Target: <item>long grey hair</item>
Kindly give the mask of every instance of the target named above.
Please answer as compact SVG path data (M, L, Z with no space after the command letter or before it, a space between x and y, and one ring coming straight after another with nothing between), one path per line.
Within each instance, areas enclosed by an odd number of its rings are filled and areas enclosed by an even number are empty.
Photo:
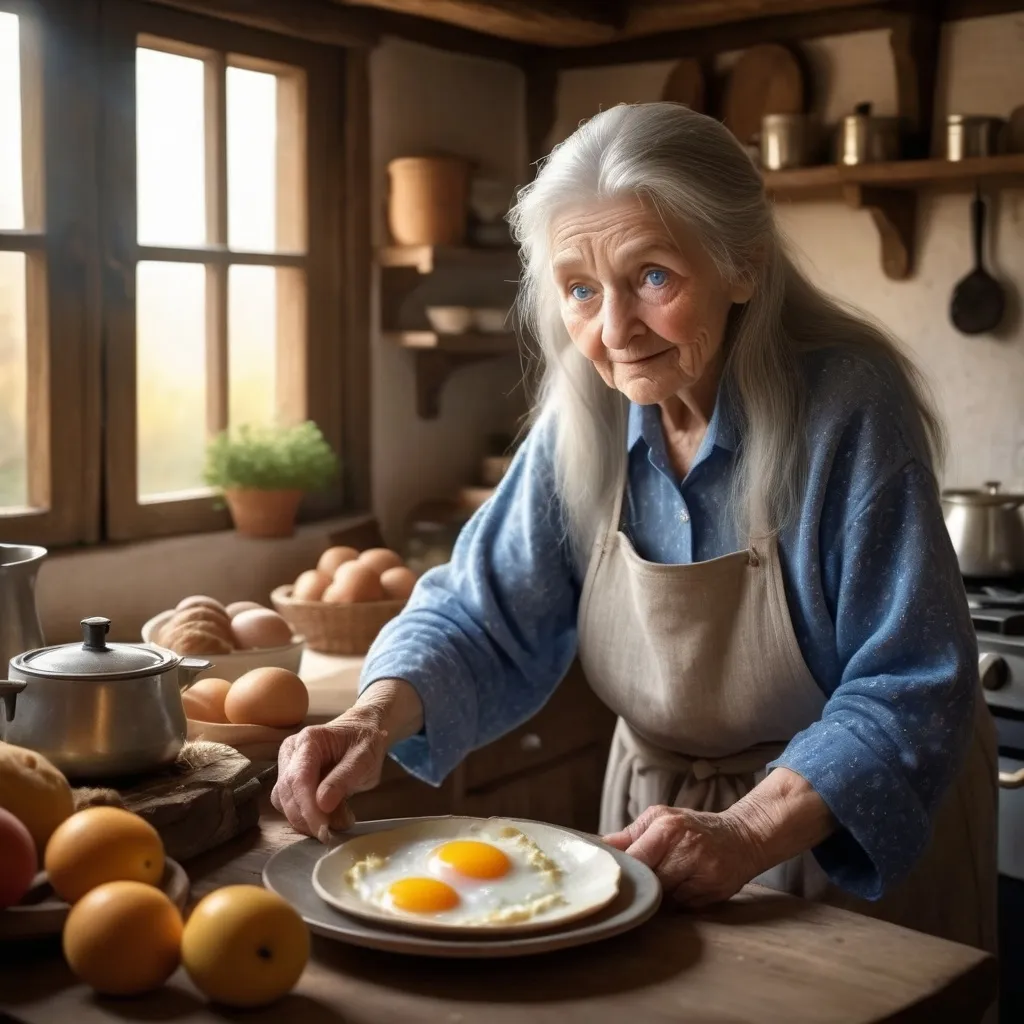
M523 328L540 343L540 383L531 419L554 420L554 469L569 538L578 555L583 555L607 506L625 459L624 420L628 404L622 395L606 386L588 360L574 348L563 324L550 267L549 239L553 218L570 203L635 196L655 209L668 225L685 224L695 233L725 280L753 284L752 299L730 313L721 386L730 390L738 418L739 447L731 502L739 531L779 532L798 508L804 480L806 384L798 363L801 351L837 345L866 357L886 374L911 411L911 443L924 463L934 468L944 457L944 435L916 369L883 331L817 290L793 263L780 236L760 173L730 132L713 119L671 102L615 106L587 121L547 157L534 180L520 191L509 218L524 266L517 309Z

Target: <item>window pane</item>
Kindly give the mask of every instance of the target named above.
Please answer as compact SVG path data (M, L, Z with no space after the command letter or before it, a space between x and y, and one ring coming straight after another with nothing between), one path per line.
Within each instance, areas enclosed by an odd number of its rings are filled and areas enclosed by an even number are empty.
M19 33L18 18L12 14L0 12L0 229L22 230L24 225L22 174L22 130L21 107Z
M143 244L170 245L200 245L206 243L205 177L204 63L200 60L143 48L137 50L137 141L138 241Z
M276 206L277 80L276 75L228 66L226 73L226 101L228 180L228 237L230 247L241 250L274 251L276 244Z
M206 350L205 303L206 271L203 265L165 262L141 262L137 269L137 330L138 488L140 500L201 488L206 438Z
M229 336L229 420L231 425L273 423L276 415L277 270L271 267L234 265L229 268L228 332Z
M0 252L0 508L28 506L26 422L27 399L26 360L26 260L24 254L15 252Z

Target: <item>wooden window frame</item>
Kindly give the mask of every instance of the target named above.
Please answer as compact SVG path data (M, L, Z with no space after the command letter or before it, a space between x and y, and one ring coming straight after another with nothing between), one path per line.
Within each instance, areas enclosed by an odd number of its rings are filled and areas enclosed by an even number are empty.
M216 509L209 495L142 504L137 498L135 269L138 261L158 259L202 263L207 267L207 418L211 429L227 423L227 344L210 344L210 338L226 338L226 283L229 264L277 266L280 281L288 282L288 268L304 268L306 303L296 303L286 287L279 303L279 316L289 316L304 305L306 312L306 345L300 358L278 359L278 389L290 397L281 412L292 419L312 418L344 460L348 454L343 363L341 272L347 241L341 218L346 144L343 128L345 55L340 51L228 23L123 0L103 0L101 106L105 116L101 162L101 187L106 405L106 536L119 541L227 527L227 512ZM305 76L306 165L305 194L316 198L315 216L307 210L305 253L238 253L227 248L224 68L230 64L263 70L299 67ZM213 243L191 249L137 244L135 104L135 49L141 44L207 58L207 118L207 191L207 228ZM339 486L332 493L308 497L303 514L316 517L351 506L353 496ZM285 95L280 102L302 102L302 97Z
M0 250L26 253L27 401L27 453L29 509L0 512L0 530L5 541L56 546L97 539L99 531L99 429L98 322L90 251L95 250L95 121L89 95L89 56L81 44L94 34L94 10L89 3L74 5L52 0L0 0L0 11L19 17L25 230L0 232Z

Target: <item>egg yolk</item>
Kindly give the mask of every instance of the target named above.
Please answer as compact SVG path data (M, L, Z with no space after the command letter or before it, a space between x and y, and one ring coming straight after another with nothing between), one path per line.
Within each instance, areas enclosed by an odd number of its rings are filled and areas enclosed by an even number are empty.
M398 880L389 886L387 892L393 906L401 910L412 913L435 913L450 910L459 904L459 897L455 890L445 883L434 879L421 877L411 877Z
M511 866L509 859L500 849L484 842L468 840L458 840L444 844L436 850L435 854L440 861L458 873L476 879L492 879L499 878L507 874Z

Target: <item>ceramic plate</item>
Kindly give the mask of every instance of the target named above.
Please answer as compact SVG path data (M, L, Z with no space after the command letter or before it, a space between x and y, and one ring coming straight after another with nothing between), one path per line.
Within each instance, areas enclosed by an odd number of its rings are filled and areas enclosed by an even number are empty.
M589 916L610 903L617 895L621 869L606 848L555 826L502 819L453 816L441 819L416 822L383 832L351 839L325 855L313 870L312 887L323 900L345 913L412 931L472 934L510 934L544 930ZM399 867L399 876L427 874L425 861L432 844L461 839L488 842L510 851L515 838L502 838L504 832L522 833L561 869L561 876L549 890L561 898L560 903L528 919L515 922L477 923L387 910L371 903L346 879L346 872L366 857L397 858L413 844L418 844L423 857L411 859L407 868ZM492 889L495 908L503 895L502 884L507 881L510 887L507 903L516 903L542 890L540 867L531 867L520 854L512 854L515 866L506 878L472 885Z
M604 850L620 868L617 893L609 904L585 917L543 931L508 933L413 932L397 926L391 914L382 919L355 916L341 911L324 901L312 887L313 868L325 857L323 845L309 838L280 851L269 860L263 872L264 884L294 905L314 934L362 947L421 956L452 958L500 958L531 955L578 946L622 934L644 923L656 912L661 900L661 886L653 872L639 861L611 848ZM417 823L452 821L447 817L384 820L357 823L342 840L390 831ZM596 846L593 838L574 831L517 819L513 823L522 829L546 828Z
M0 942L22 939L40 938L60 934L70 909L69 905L60 899L49 886L45 873L39 873L30 892L22 903L0 912ZM189 880L185 871L176 861L168 858L160 887L179 909L184 909L189 893Z

